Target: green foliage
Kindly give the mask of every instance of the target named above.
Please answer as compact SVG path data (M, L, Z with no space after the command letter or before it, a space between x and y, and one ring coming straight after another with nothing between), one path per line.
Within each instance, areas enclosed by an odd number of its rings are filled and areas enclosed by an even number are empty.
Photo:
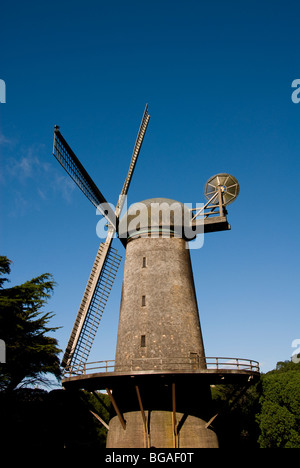
M111 403L108 395L104 394L100 392L96 392L96 396L88 392L84 392L86 400L89 406L89 410L101 417L102 420L107 424L109 423L111 411ZM93 416L94 420L93 421L95 430L101 446L105 448L106 444L107 431L106 427Z
M261 411L257 418L260 428L261 433L258 440L261 448L300 448L300 374L299 369L293 370L297 364L291 363L286 363L285 366L280 366L279 370L270 372L264 376L262 380Z
M58 380L61 375L60 363L58 356L61 350L57 347L57 341L46 334L53 332L58 329L47 326L53 316L49 313L42 313L42 309L51 295L55 284L50 274L44 274L23 284L9 288L3 289L3 283L9 279L1 277L0 284L0 321L1 339L5 341L6 347L6 362L0 366L0 390L14 390L22 382L23 384L45 382L45 373L54 374ZM0 260L0 274L10 274L10 260L1 255Z
M5 281L8 281L8 278L1 278L1 275L8 274L10 273L10 264L12 263L8 258L4 256L0 256L0 288L2 288Z
M300 448L300 365L292 361L277 362L276 368L266 374L262 374L259 382L251 386L234 400L236 386L217 386L212 388L213 405L218 416L212 424L218 435L220 446L224 448L234 445L238 447L256 448Z
M280 373L289 371L293 371L300 372L300 368L299 363L296 363L291 360L292 361L281 361L277 363L276 368L275 370L269 372L268 375L276 373ZM299 354L298 357L299 359Z
M234 446L241 448L258 448L257 440L259 435L259 429L256 421L255 416L259 409L260 383L243 387L236 385L218 385L212 388L212 394L214 410L215 414L219 414L213 423L213 428L216 432L218 436L220 448L226 448Z

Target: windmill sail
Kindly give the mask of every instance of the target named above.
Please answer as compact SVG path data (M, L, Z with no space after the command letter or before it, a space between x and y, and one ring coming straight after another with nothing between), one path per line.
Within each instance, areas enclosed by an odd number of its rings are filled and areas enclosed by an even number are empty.
M146 131L150 119L150 115L148 113L148 105L146 105L138 133L135 144L130 164L127 176L124 183L119 199L116 210L116 216L119 217L124 203L125 198L128 192L129 187L137 160L142 144Z
M96 208L101 209L102 205L106 210L101 213L105 216L112 226L116 227L116 219L115 214L103 195L98 188L81 163L60 132L58 126L55 126L54 135L53 154L58 161L70 176L80 189Z
M76 318L62 362L62 366L72 373L81 373L87 360L111 289L121 260L116 250L111 247L113 238L117 229L117 224L128 190L150 117L148 113L148 106L146 105L134 148L128 172L114 213L110 208L102 194L96 186L56 127L54 137L53 154L87 197L98 209L98 204L104 204L109 210L103 215L110 221L106 242L101 243L88 281Z
M94 339L112 287L121 261L121 257L116 250L111 247L112 237L109 237L105 243L101 243L87 284L69 340L62 362L62 366L67 367L72 366L72 372L81 373L83 364L87 361Z

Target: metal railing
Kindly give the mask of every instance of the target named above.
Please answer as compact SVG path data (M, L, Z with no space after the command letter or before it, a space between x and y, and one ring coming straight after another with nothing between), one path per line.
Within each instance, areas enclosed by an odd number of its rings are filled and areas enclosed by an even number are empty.
M206 363L207 369L211 369L224 370L222 369L244 370L254 372L259 372L259 362L252 360L244 359L240 358L216 357L206 357Z
M198 356L193 357L163 358L143 358L131 360L127 365L122 365L115 366L115 361L111 360L99 361L70 366L66 367L63 372L64 378L95 373L111 373L142 372L157 372L164 371L168 372L172 371L176 372L181 371L194 371L209 370L222 371L226 370L239 372L240 371L259 373L259 364L257 361L239 358L217 357L209 357L201 358Z
M115 360L107 360L103 361L98 361L86 363L81 364L77 365L66 366L63 372L64 377L70 376L69 377L78 375L95 373L101 373L114 372L115 364Z

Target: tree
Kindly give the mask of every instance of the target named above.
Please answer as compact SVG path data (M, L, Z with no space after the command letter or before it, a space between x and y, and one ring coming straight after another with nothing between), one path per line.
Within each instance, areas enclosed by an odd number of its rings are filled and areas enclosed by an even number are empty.
M279 362L275 371L272 371L263 376L262 383L261 410L257 419L259 423L261 432L258 440L261 448L300 448L300 437L299 433L300 427L300 370L298 364L286 361L285 363Z
M55 332L57 328L47 326L54 314L49 313L42 313L42 309L50 297L55 285L51 274L45 273L20 285L9 288L3 288L4 283L9 278L0 278L0 339L4 340L6 348L6 362L0 365L0 390L11 391L21 384L42 383L48 382L45 375L49 373L55 375L58 381L61 376L60 362L58 356L61 350L57 346L57 340L46 335L50 332ZM11 260L4 256L0 256L0 276L10 273Z
M216 432L219 440L220 448L224 448L234 446L247 449L258 448L257 441L259 434L259 427L255 417L259 409L260 385L260 380L257 383L243 386L238 386L237 384L219 385L212 387L212 400L215 414L219 416L212 422L212 426Z

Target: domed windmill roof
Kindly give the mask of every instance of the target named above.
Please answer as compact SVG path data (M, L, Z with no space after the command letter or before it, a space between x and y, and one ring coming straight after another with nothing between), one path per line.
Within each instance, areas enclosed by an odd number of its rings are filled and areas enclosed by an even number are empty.
M152 198L132 204L120 221L119 228L119 237L129 239L142 236L151 237L168 237L172 236L179 237L188 237L189 240L195 236L190 237L191 231L191 212L187 206L180 202L172 199L164 198Z

